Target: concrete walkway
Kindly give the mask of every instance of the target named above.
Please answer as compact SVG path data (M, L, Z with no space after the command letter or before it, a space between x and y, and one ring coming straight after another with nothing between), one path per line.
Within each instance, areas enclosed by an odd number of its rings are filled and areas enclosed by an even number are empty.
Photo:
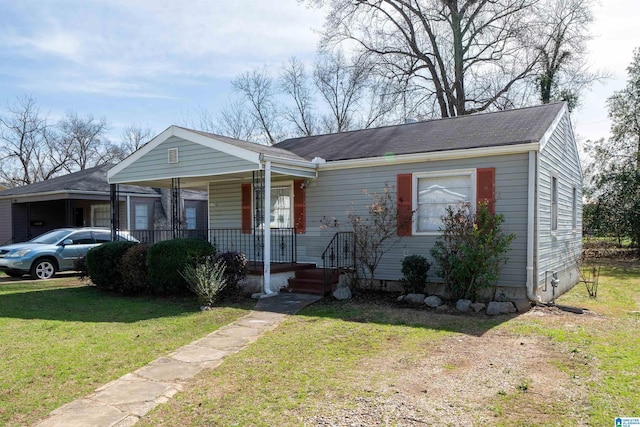
M134 425L139 419L156 406L167 401L184 388L188 380L204 369L213 369L222 364L224 357L239 352L257 339L266 332L276 328L288 314L293 314L302 308L320 299L320 297L298 294L281 294L276 296L259 300L254 311L238 320L215 331L207 336L182 347L164 357L160 358L141 368L97 389L94 393L65 405L51 412L47 418L34 425L38 427L124 427Z

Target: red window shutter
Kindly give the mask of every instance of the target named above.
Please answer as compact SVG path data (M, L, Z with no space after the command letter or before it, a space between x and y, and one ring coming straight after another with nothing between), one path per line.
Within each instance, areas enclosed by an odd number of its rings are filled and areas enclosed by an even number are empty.
M296 233L306 233L306 197L305 180L294 180L294 195L294 213L293 211L294 219L294 226L296 230Z
M241 226L243 234L250 234L252 230L252 197L251 184L241 184L241 201L242 205L241 214Z
M492 214L495 214L495 168L479 168L477 171L477 204L486 203L487 206Z
M397 235L402 236L412 236L412 185L413 179L412 174L397 174Z

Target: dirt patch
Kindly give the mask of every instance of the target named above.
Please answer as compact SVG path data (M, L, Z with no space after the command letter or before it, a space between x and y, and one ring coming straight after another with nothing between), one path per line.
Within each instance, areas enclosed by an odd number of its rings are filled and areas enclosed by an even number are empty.
M310 420L310 424L324 426L381 426L392 425L403 426L460 425L479 426L494 425L498 419L507 426L512 421L529 425L554 424L554 414L572 414L576 425L580 425L580 419L587 419L583 412L587 407L586 378L576 374L586 364L579 355L544 337L532 335L522 336L498 328L487 331L480 336L456 334L434 345L427 344L417 352L413 349L409 352L400 348L393 349L380 358L371 359L362 366L362 374L371 386L367 397L360 397L346 407L337 405ZM523 315L528 316L584 321L584 317L553 308L543 307Z

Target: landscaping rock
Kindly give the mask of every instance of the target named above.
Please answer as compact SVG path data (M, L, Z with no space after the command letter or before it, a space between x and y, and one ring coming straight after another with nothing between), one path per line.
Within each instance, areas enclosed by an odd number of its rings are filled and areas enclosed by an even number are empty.
M477 313L486 308L486 304L477 302L471 304L470 307L475 313Z
M333 297L337 299L338 300L347 300L352 298L352 293L349 287L347 286L341 286L343 287L338 287L333 293Z
M461 299L456 302L456 309L461 312L469 312L471 308L471 300Z
M487 307L486 313L489 315L495 315L508 313L512 313L516 312L516 309L512 302L501 302L491 301Z
M440 306L442 304L442 300L437 296L433 295L428 297L424 299L424 304L425 304L430 307L433 308Z
M513 303L516 307L517 311L521 313L529 311L531 308L531 302L527 300L517 300L513 301Z
M398 302L400 302L404 301L405 297L405 295L400 295L397 299Z
M423 294L407 294L404 299L404 301L414 305L422 305L425 301L425 295Z

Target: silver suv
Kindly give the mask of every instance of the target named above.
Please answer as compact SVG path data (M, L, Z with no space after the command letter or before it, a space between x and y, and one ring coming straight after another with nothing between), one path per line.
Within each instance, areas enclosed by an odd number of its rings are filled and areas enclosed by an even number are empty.
M50 231L23 243L18 243L0 247L0 270L12 277L19 277L25 274L29 274L35 279L48 279L53 277L56 272L74 270L76 260L85 256L88 250L111 240L111 231L103 228L63 228ZM138 241L126 233L118 232L118 240Z

